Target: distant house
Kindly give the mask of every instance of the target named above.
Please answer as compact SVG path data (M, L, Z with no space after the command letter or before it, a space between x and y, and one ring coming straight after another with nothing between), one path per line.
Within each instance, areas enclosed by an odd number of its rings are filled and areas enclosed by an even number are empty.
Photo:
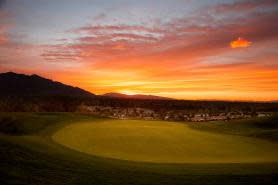
M272 115L271 114L263 112L260 112L256 115L259 117L264 117Z

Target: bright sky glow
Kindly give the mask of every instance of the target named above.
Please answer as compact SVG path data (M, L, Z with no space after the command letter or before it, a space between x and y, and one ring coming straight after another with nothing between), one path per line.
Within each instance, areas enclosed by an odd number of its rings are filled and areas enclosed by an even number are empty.
M115 1L107 0L59 0L55 1L33 0L0 0L0 72L12 71L30 74L35 73L65 83L83 88L97 94L112 92L117 92L129 94L149 94L184 99L266 100L278 100L278 0L217 0L212 3L208 0L201 1L183 0L156 0L152 1L120 0Z

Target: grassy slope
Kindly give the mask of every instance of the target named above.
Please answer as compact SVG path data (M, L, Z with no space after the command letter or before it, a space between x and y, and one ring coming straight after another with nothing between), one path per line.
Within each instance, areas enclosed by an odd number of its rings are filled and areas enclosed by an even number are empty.
M278 141L278 115L271 117L260 118L245 120L238 120L223 122L224 121L205 122L197 124L195 123L191 123L188 125L192 128L204 131L208 131L210 132L227 134L245 136L260 138L261 138L276 142Z
M99 185L106 184L167 184L171 185L178 184L274 184L277 182L278 164L218 164L204 165L200 164L170 165L138 163L100 158L90 156L70 150L51 141L51 134L56 130L72 122L81 120L98 121L99 119L85 116L64 114L42 114L20 113L1 113L0 117L13 117L13 120L8 125L0 126L0 156L0 174L1 172L0 184L67 184L95 184Z

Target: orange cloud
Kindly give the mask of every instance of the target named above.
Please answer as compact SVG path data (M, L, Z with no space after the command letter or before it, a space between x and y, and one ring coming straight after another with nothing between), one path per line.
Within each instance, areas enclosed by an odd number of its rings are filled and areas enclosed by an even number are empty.
M8 39L4 36L0 35L0 45L3 44L7 43Z
M238 39L231 42L230 43L230 47L233 48L250 47L248 46L250 46L252 42L249 41L243 38L239 37Z
M118 44L120 45L116 45L112 47L112 49L121 50L122 50L126 49L124 45Z

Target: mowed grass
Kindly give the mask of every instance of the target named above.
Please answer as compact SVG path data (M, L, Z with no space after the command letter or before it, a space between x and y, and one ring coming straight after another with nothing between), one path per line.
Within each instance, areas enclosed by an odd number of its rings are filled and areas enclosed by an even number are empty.
M55 133L53 137L54 140L66 146L79 151L98 156L126 160L150 162L163 163L249 163L278 162L278 143L275 143L260 139L242 136L231 135L207 132L190 128L187 124L161 121L154 121L114 120L106 120L96 123L79 123L67 126Z
M51 137L61 129L78 124L98 124L100 125L109 120L90 116L66 113L0 113L0 184L41 185L89 185L93 184L102 185L126 185L130 184L135 185L159 185L163 184L176 185L198 185L203 184L207 185L240 184L250 184L254 185L259 184L276 184L278 173L278 163L274 162L246 163L192 163L168 164L136 162L110 159L103 157L99 157L76 151L55 142ZM195 131L199 130L203 133L214 133L210 129L209 123L205 123L197 128L191 127L191 124L185 123ZM220 125L216 133L220 133L224 130L232 130L224 134L228 136L231 135L241 129L240 125L235 129L226 128L224 125ZM248 124L241 127L251 127L248 130L255 128L257 133L261 132L266 133L264 128L257 130L257 127L252 124ZM257 138L264 138L267 142L269 139L266 134L262 137L256 134ZM264 124L268 126L269 120L263 120ZM246 135L246 131L242 131L239 136ZM277 140L271 140L275 144ZM271 129L275 132L275 127Z

